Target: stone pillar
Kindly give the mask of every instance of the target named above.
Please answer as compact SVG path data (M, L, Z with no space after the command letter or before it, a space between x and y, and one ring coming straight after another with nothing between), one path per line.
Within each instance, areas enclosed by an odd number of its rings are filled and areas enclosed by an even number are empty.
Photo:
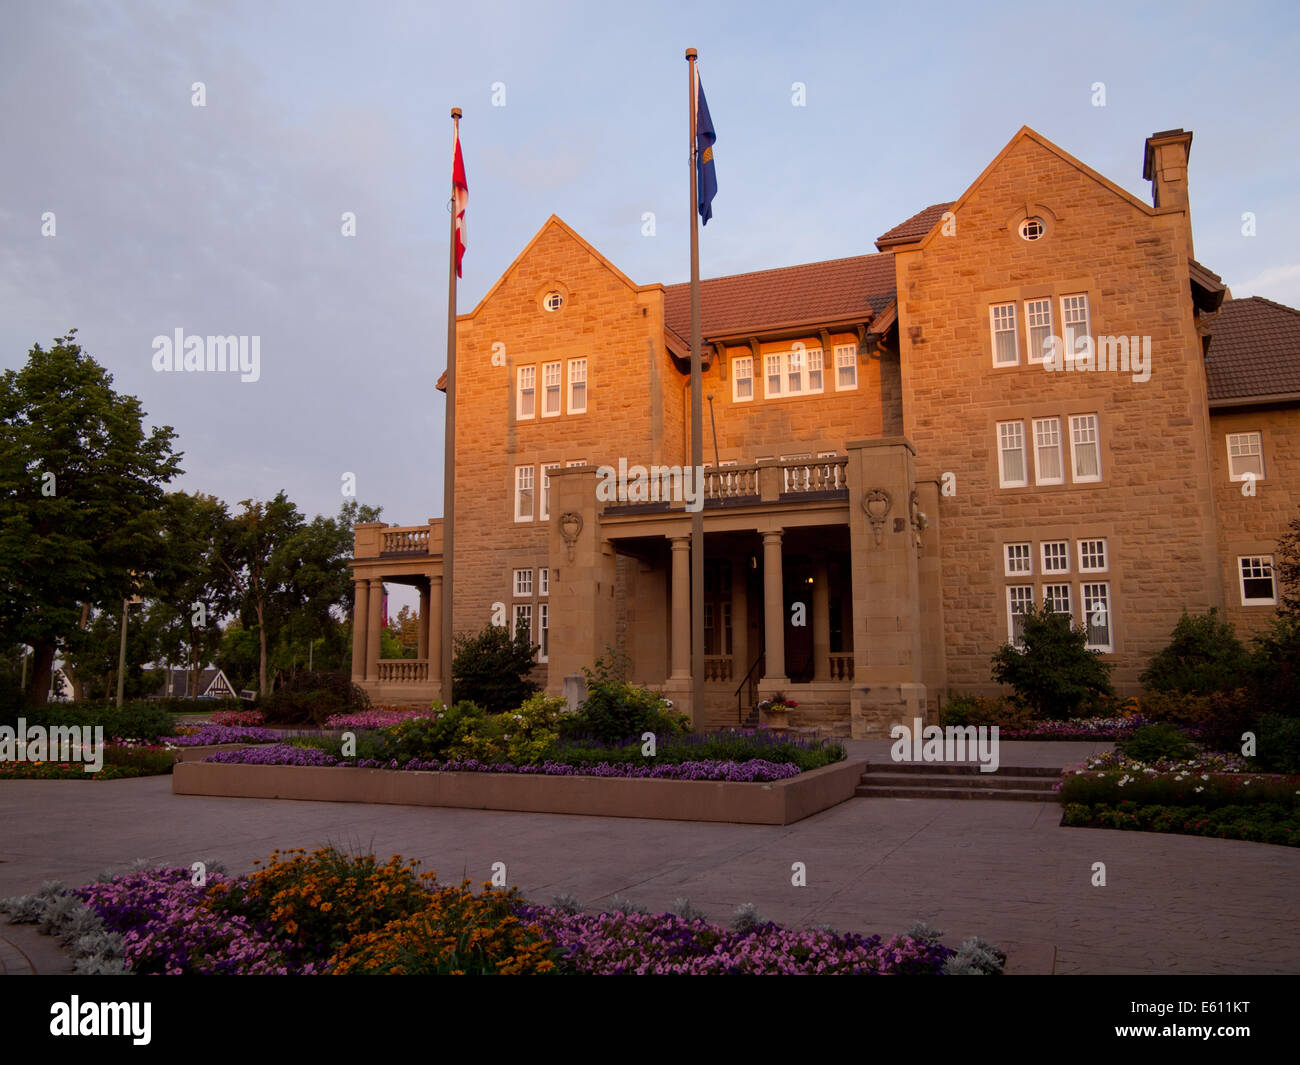
M428 586L419 588L419 622L417 627L418 639L417 658L423 660L428 658L429 650L429 635L430 627L429 622L430 594Z
M829 681L830 628L828 575L827 566L824 557L820 557L814 562L812 607L813 625L814 682Z
M748 557L747 552L739 562L733 562L731 587L733 687L739 685L750 665L748 641L748 607L747 588L748 572L747 565Z
M783 530L763 532L764 564L764 588L765 680L780 685L788 684L785 667L784 634L785 617L782 560L782 544Z
M437 575L431 577L426 599L429 610L429 623L425 632L428 661L428 678L430 682L439 684L439 698L446 692L446 679L443 675L442 664L442 640L441 636L442 614L443 576Z
M671 594L672 607L671 628L671 677L675 679L689 678L691 674L690 607L690 537L671 537L672 563Z
M383 578L371 578L369 582L370 586L367 628L367 647L366 680L377 681L379 677L379 663L381 651L381 633L383 625L382 609L383 601Z
M354 597L352 647L352 679L355 684L365 680L367 675L367 621L368 617L369 585L368 578L354 578Z

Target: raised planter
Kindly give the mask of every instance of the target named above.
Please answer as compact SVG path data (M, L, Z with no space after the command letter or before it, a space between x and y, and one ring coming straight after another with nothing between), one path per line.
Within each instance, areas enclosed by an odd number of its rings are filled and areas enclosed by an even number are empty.
M753 783L464 772L448 773L340 767L276 766L183 761L173 767L173 794L412 805L675 820L788 825L852 798L867 762L861 760L843 761L778 782Z
M193 762L200 761L208 755L220 752L241 750L256 744L236 743L224 744L178 747L174 751L176 762Z

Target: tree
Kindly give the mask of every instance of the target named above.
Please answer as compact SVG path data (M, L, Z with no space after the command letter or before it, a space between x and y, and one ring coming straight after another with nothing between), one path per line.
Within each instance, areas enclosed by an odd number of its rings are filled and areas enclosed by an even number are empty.
M453 687L458 701L468 700L491 712L514 710L541 687L528 677L534 667L539 645L533 645L522 628L512 637L506 628L488 624L478 635L458 634L455 639L455 652L452 665Z
M1276 556L1279 587L1279 599L1278 614L1291 617L1300 618L1300 517L1291 519L1286 532L1278 539Z
M1087 698L1114 693L1109 677L1112 666L1100 660L1100 653L1086 649L1087 631L1083 626L1072 629L1070 615L1053 613L1047 605L1040 611L1031 604L1024 617L1021 648L1005 643L993 656L992 680L1012 686L1020 700L1032 708L1036 716L1069 718Z
M47 350L34 344L23 368L0 376L0 483L9 489L0 524L0 646L23 641L35 649L28 677L27 701L36 705L46 701L56 651L79 628L84 603L120 604L132 595L140 576L150 573L155 555L155 520L164 484L182 471L171 446L176 434L166 425L145 432L139 400L113 391L111 376L75 342L75 329Z
M187 665L190 673L189 693L196 694L200 671L217 656L222 640L221 620L235 607L235 586L229 572L221 563L218 555L229 519L225 504L213 496L177 492L166 495L161 508L159 562L151 583L150 594L154 601L151 613L158 619L160 654L164 661Z
M303 517L282 490L269 502L240 501L243 512L227 522L217 556L236 588L245 628L255 617L259 644L259 692L264 698L269 692L267 680L269 628L279 629L289 611L291 563L286 547L303 526Z
M1230 691L1245 685L1250 656L1237 638L1232 625L1220 619L1216 608L1211 608L1206 614L1191 616L1184 610L1171 635L1171 642L1150 660L1148 667L1140 676L1141 683L1149 690L1205 695L1220 691Z

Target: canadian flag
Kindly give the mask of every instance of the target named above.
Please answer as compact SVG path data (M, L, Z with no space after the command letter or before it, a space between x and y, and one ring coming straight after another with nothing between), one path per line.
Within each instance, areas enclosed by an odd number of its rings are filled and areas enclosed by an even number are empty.
M453 195L455 216L456 272L458 278L462 276L462 261L466 246L465 214L468 200L468 189L457 125L455 133L455 142L453 176Z

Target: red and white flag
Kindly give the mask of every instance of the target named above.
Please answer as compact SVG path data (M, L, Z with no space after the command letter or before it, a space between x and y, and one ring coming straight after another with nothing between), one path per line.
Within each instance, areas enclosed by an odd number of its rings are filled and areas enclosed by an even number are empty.
M457 126L455 134L455 143L453 177L453 196L455 217L456 261L456 272L458 278L462 276L462 260L466 247L465 215L468 198L468 189Z

